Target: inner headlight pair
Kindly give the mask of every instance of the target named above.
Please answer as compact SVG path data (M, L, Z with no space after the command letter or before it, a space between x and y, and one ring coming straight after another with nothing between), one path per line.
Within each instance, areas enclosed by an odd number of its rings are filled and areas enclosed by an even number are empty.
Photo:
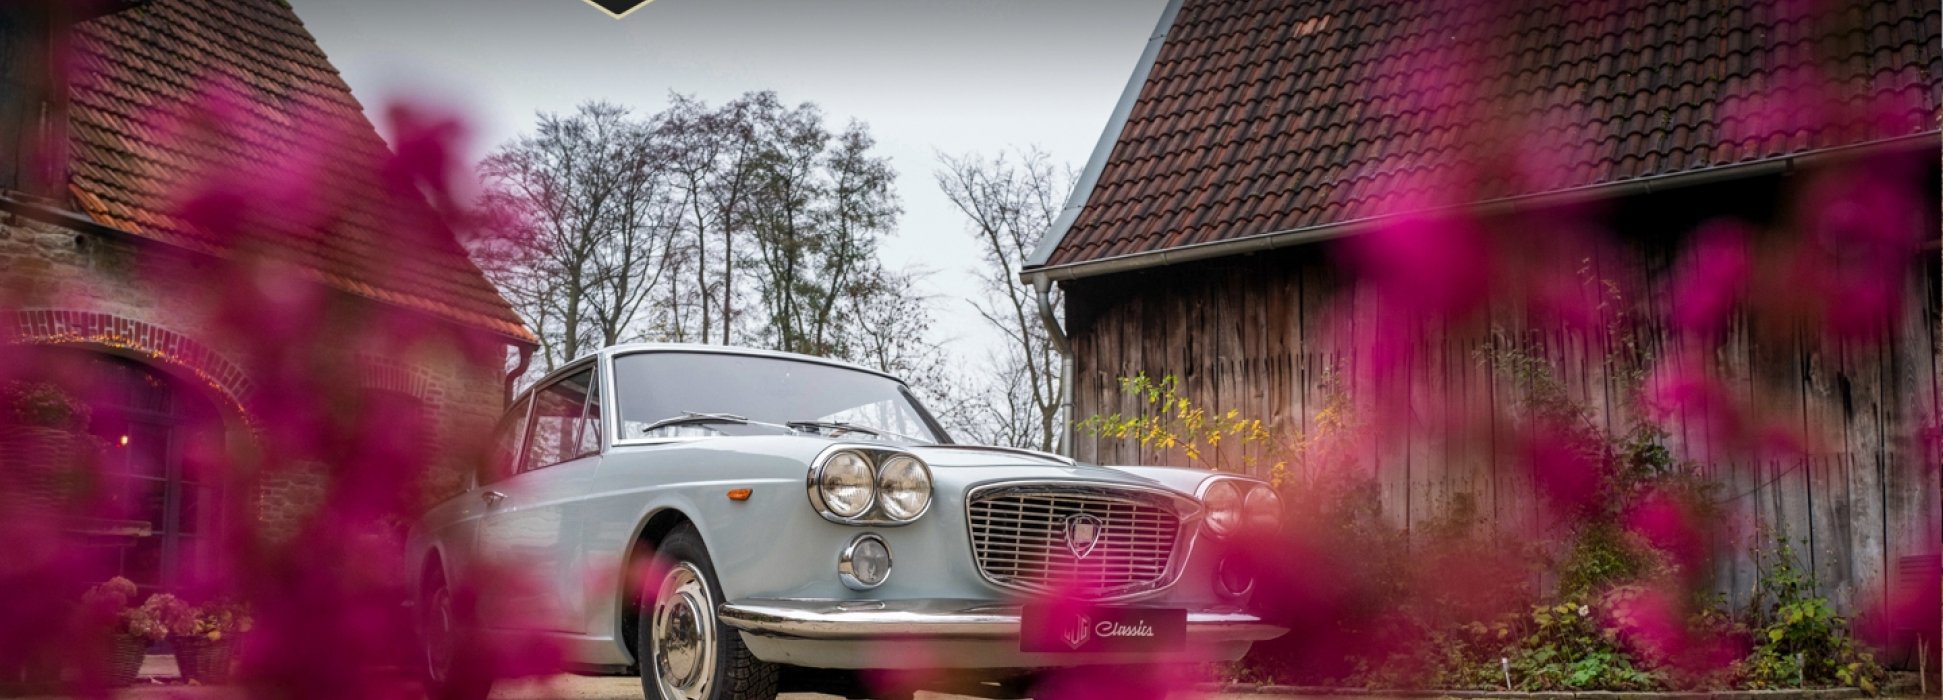
M1244 527L1257 532L1273 532L1281 527L1282 507L1279 497L1268 485L1233 479L1221 479L1210 484L1201 497L1207 510L1206 522L1210 531L1217 536L1226 536Z
M873 522L905 523L916 519L926 511L932 499L932 485L928 468L922 461L907 453L882 450L842 449L828 453L812 467L809 478L812 503L829 519L850 524Z

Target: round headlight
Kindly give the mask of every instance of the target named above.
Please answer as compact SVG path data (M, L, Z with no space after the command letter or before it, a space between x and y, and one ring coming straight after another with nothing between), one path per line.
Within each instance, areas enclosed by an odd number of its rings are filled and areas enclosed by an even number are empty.
M1226 535L1234 531L1239 524L1242 516L1243 498L1242 494L1232 481L1226 479L1214 482L1203 495L1204 504L1207 509L1206 521L1209 528L1215 535Z
M845 451L834 454L826 461L818 475L817 486L824 506L830 513L843 518L853 518L866 513L874 498L872 471L869 462L858 453Z
M879 504L885 514L894 520L909 521L921 515L929 505L932 494L932 485L928 471L922 463L913 456L899 455L886 460L878 470L877 489Z
M1282 505L1278 496L1273 489L1265 485L1257 485L1247 493L1243 506L1243 517L1249 528L1263 532L1274 532L1280 528L1282 516Z

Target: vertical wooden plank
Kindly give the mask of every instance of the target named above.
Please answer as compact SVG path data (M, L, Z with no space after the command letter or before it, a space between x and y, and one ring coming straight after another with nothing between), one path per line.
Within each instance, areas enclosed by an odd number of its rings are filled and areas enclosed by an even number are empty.
M1490 375L1475 353L1485 335L1472 325L1446 338L1447 361L1451 374L1459 378L1459 399L1453 407L1452 426L1462 440L1452 447L1465 477L1465 488L1473 500L1479 523L1496 527L1494 505L1496 498L1493 465L1497 458L1495 453L1496 407L1490 394Z
M1882 485L1884 530L1883 591L1886 600L1910 599L1915 592L1905 592L1897 568L1902 557L1938 552L1936 531L1943 526L1935 515L1939 492L1927 474L1935 472L1939 466L1926 463L1925 432L1934 412L1926 403L1936 381L1930 354L1932 342L1928 297L1930 264L1912 265L1905 286L1903 311L1890 344L1885 379L1884 429L1885 453Z
M1272 267L1267 274L1264 327L1262 331L1264 347L1263 358L1267 385L1265 393L1265 413L1262 418L1275 441L1293 441L1296 428L1296 415L1301 410L1299 394L1293 384L1295 348L1299 346L1296 333L1299 292L1295 280L1296 266ZM1265 470L1274 460L1272 451L1263 458Z
M1114 339L1099 379L1103 403L1108 414L1132 415L1137 411L1136 407L1129 403L1119 384L1119 379L1127 375L1130 370L1126 361L1129 343L1136 340L1131 332L1125 311L1125 301L1121 299L1111 320L1111 326ZM1134 441L1128 438L1116 438L1109 445L1109 464L1125 464L1139 461L1139 453Z
M1067 379L1071 384L1073 399L1069 420L1076 423L1091 414L1091 375L1089 370L1096 366L1097 361L1093 355L1095 349L1090 329L1082 330L1069 325L1068 339L1073 357L1073 372ZM1093 461L1097 451L1089 434L1084 431L1075 430L1072 435L1073 457L1083 461Z
M1787 541L1794 552L1798 569L1812 574L1816 562L1812 503L1813 475L1828 462L1811 453L1789 455L1762 455L1767 476L1763 495L1771 513L1768 523L1772 536ZM1748 377L1735 377L1734 385L1747 387L1738 391L1737 399L1753 416L1764 416L1774 406L1791 400L1798 405L1802 389L1797 370L1798 355L1782 342L1761 342L1752 337L1751 320L1744 317L1736 323L1737 329L1733 336L1734 352L1750 355ZM1712 426L1718 433L1724 426ZM1759 546L1773 546L1770 540Z
M1146 408L1138 398L1124 391L1119 384L1120 378L1136 375L1147 369L1146 352L1152 338L1147 331L1148 307L1155 291L1163 292L1169 287L1164 283L1143 285L1140 292L1128 295L1123 302L1119 316L1124 335L1119 367L1109 379L1123 413L1135 415L1146 415ZM1128 453L1121 457L1120 464L1158 464L1157 456L1151 449L1135 440L1124 443Z
M1214 359L1214 394L1206 404L1211 413L1245 409L1245 404L1237 362L1241 355L1241 331L1247 311L1241 303L1239 292L1243 276L1239 265L1231 263L1215 279L1211 297L1215 300L1213 311L1216 318L1216 351ZM1224 439L1217 447L1219 455L1218 464L1233 470L1241 458L1236 442Z
M1139 322L1132 341L1139 349L1137 357L1116 376L1111 379L1124 404L1144 416L1151 415L1151 408L1140 398L1129 395L1118 385L1121 379L1145 374L1156 379L1173 370L1165 359L1178 341L1179 319L1174 313L1174 302L1169 299L1180 294L1178 277L1165 269L1146 272L1146 279L1133 294L1140 297L1142 302L1138 315ZM1165 465L1173 463L1169 455L1143 446L1136 454L1140 464Z
M1276 415L1282 411L1276 390L1275 360L1270 347L1275 344L1273 327L1280 327L1270 319L1278 305L1279 280L1266 265L1266 259L1253 259L1249 269L1249 282L1243 286L1241 303L1248 316L1245 328L1246 347L1243 355L1245 386L1248 396L1248 408L1243 410L1249 418L1260 420L1267 426L1273 426ZM1271 461L1266 444L1252 444L1248 449L1255 475L1266 478Z
M1818 454L1806 460L1807 478L1810 498L1809 519L1811 561L1817 590L1828 596L1840 607L1846 609L1850 602L1842 592L1853 578L1854 563L1848 543L1853 540L1851 495L1838 460Z
M1166 332L1169 339L1168 350L1161 365L1166 369L1151 376L1155 381L1159 381L1169 374L1176 376L1184 389L1193 369L1190 365L1195 352L1195 344L1192 310L1196 303L1192 300L1193 292L1191 280L1176 278L1167 287L1174 292L1165 299L1169 326ZM1168 454L1168 464L1186 464L1178 449Z
M1842 348L1843 371L1838 380L1845 379L1849 409L1846 413L1845 430L1852 455L1848 484L1853 506L1850 547L1855 577L1850 599L1856 603L1881 600L1886 593L1888 563L1886 559L1883 478L1886 457L1884 419L1884 379L1892 373L1885 348L1848 345Z
M1517 407L1524 388L1507 378L1494 360L1488 359L1478 368L1485 380L1484 389L1491 406L1492 512L1496 529L1509 537L1528 538L1537 532L1538 496L1533 478L1531 455L1522 446L1522 437L1515 431L1520 412ZM1524 341L1523 308L1516 296L1505 295L1491 299L1487 327L1502 334L1497 337L1488 334L1479 341L1482 346L1493 347L1499 343Z
M1397 399L1398 418L1403 424L1403 439L1401 459L1405 489L1405 526L1414 535L1420 531L1424 523L1434 518L1440 494L1435 472L1430 466L1432 433L1426 419L1425 406L1429 370L1427 354L1423 350L1422 324L1412 324L1402 332L1408 336L1391 340L1407 349L1394 376L1389 379Z
M1305 434L1313 434L1319 429L1314 419L1315 414L1322 409L1329 383L1341 380L1331 368L1336 340L1333 326L1339 304L1343 303L1342 295L1335 294L1331 282L1334 276L1331 270L1315 265L1305 265L1299 281L1299 371L1296 379L1302 409L1296 422ZM1318 478L1319 474L1311 472L1300 475L1304 479Z
M1376 420L1374 437L1369 448L1377 479L1384 519L1389 526L1408 529L1412 510L1408 456L1411 427L1406 416L1405 420ZM1398 371L1407 372L1409 365L1405 363L1401 368L1381 367L1375 362L1374 351L1379 342L1396 342L1380 337L1379 303L1374 294L1361 284L1352 283L1353 304L1352 323L1353 376L1363 385L1362 391L1378 412L1395 410L1391 403L1398 379L1393 373Z

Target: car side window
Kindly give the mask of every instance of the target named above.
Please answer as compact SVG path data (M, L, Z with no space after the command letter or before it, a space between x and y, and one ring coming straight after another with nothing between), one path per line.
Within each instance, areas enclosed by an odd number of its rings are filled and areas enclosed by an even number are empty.
M591 368L570 375L545 387L534 395L534 408L523 460L520 469L522 473L568 461L590 453L585 447L583 433L593 373ZM598 441L594 441L593 453L598 451Z
M523 397L508 410L494 431L492 450L478 475L479 484L491 484L512 475L520 446L519 442L524 434L530 397Z

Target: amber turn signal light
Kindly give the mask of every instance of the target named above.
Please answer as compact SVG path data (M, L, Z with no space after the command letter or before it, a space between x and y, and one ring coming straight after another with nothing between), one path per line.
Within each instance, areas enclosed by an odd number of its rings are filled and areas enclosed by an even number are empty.
M739 502L746 501L752 496L752 489L746 488L738 488L727 491L727 495L730 500Z

